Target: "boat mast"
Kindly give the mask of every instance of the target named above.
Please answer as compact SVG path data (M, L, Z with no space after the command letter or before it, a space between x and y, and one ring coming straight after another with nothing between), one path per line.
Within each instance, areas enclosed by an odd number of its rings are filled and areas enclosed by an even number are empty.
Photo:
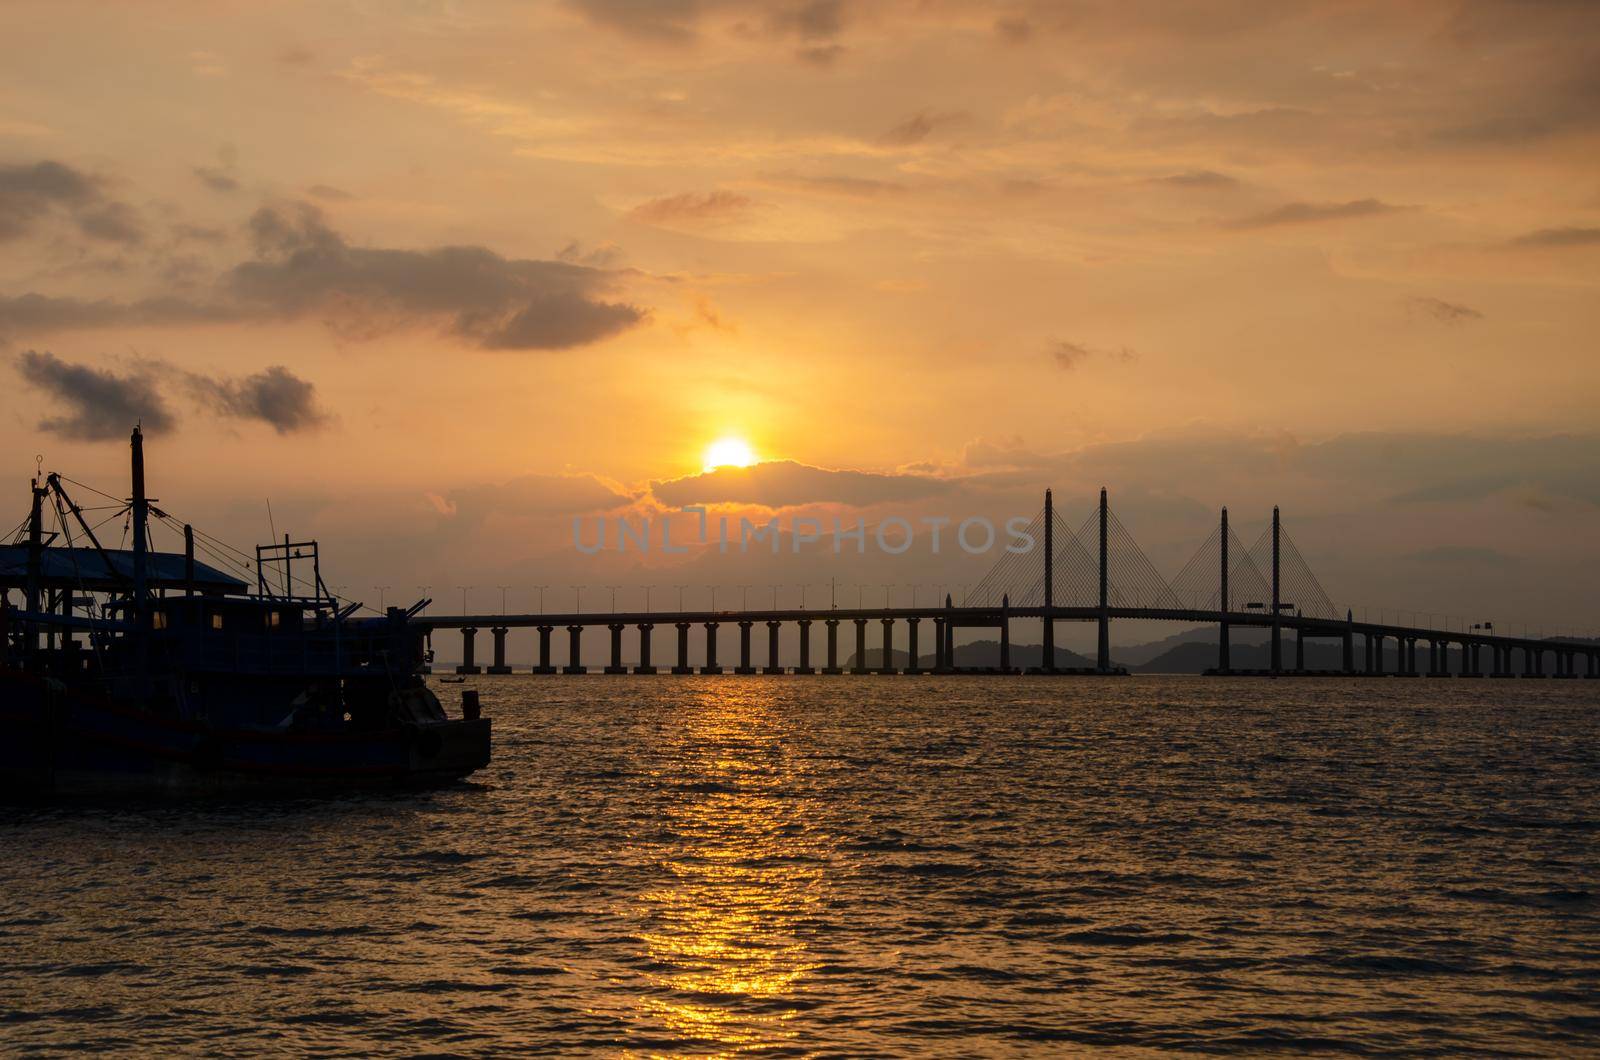
M41 609L41 590L43 555L43 524L42 503L47 491L36 476L31 482L31 502L25 596L25 607L30 616L37 615ZM38 644L36 620L31 616L23 626L25 635L24 646L25 654L30 655L36 651Z
M147 562L146 550L147 544L148 501L146 496L142 432L137 424L132 433L131 442L133 557L134 604L143 626L142 617L146 604Z

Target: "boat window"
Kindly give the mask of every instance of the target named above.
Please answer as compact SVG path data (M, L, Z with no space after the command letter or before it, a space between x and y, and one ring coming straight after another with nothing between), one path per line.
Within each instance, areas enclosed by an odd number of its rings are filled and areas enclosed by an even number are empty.
M152 629L157 630L163 630L168 628L168 615L164 612L158 611L152 614Z
M276 610L272 610L267 613L267 627L269 631L280 628L282 621L282 613Z
M210 617L210 628L213 630L219 630L223 629L223 615L219 612L213 612Z

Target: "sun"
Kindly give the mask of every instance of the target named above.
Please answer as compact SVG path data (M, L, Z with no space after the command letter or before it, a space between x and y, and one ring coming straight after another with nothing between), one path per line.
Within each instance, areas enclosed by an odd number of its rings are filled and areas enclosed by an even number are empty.
M738 437L724 437L710 444L704 453L704 471L710 472L722 467L749 467L757 462L756 454L748 442Z

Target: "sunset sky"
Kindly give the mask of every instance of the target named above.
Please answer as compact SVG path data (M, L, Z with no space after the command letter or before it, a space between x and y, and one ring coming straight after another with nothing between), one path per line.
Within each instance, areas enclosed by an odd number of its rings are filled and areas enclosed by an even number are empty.
M573 585L662 587L727 587L815 584L924 585L975 583L987 564L952 555L584 557L571 548L570 520L724 503L735 516L1032 515L1048 485L1076 526L1102 484L1162 572L1175 574L1227 503L1248 543L1275 504L1338 603L1595 626L1600 561L1600 6L1584 3L1278 3L605 0L94 4L13 0L0 13L0 433L14 522L24 516L34 460L115 493L125 490L127 429L141 416L151 436L152 490L166 508L245 548L285 528L322 539L330 580L357 597L414 598L422 584L453 610L469 584L475 609L531 606L533 584L567 606ZM706 473L706 450L721 438L745 443L760 464Z

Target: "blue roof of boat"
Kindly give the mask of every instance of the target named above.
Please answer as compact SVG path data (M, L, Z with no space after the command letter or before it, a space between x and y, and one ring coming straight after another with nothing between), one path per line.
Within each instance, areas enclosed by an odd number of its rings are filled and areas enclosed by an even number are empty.
M132 582L133 554L130 550L107 550L104 557L94 548L51 547L42 549L42 582L93 591L110 591L125 588ZM148 552L146 558L148 588L182 588L189 584L185 577L186 557L181 553ZM241 593L250 588L248 583L201 562L195 561L193 588L203 592ZM0 546L0 587L24 587L27 579L28 549L26 545Z

